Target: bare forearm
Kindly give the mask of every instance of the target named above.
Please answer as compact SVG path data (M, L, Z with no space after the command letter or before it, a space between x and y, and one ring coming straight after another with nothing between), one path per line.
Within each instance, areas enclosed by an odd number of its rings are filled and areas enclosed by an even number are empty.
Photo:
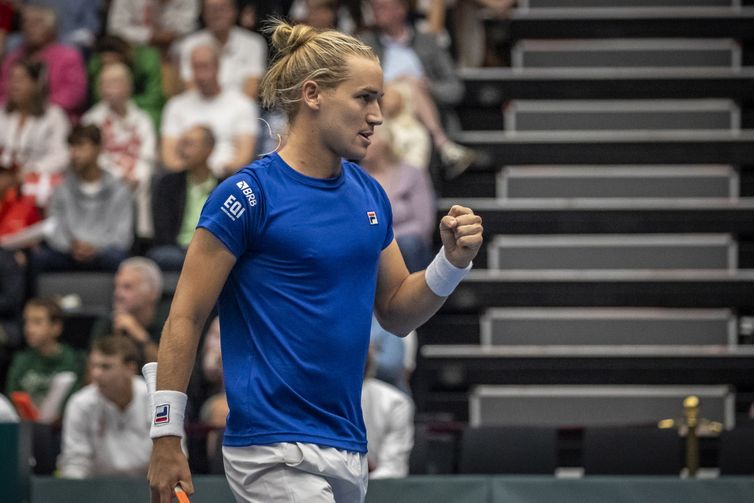
M177 285L169 316L162 333L158 355L157 389L185 391L193 368L199 339L206 320L216 302L227 277L235 262L235 258L210 232L200 228L196 232L187 252L185 264Z
M380 323L387 331L400 336L404 336L424 323L434 315L444 303L446 298L435 295L429 288L425 280L425 271L420 271L415 273L408 275L382 309L377 311L377 316Z
M158 359L157 389L175 390L185 392L187 387L196 356L197 348L203 322L196 318L191 318L184 316L175 316L171 314L165 325L159 346Z

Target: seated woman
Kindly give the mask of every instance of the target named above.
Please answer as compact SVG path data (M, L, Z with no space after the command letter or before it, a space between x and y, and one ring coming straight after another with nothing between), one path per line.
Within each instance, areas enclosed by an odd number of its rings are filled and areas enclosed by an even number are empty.
M37 206L45 207L54 187L59 183L69 160L66 138L70 129L68 119L62 109L48 102L48 93L45 67L43 63L19 60L10 67L7 104L0 114L0 164L18 171L22 181L22 194L34 197Z

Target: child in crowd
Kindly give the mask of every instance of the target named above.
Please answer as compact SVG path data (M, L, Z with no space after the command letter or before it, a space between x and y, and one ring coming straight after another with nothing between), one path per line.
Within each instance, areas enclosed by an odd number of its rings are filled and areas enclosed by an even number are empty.
M83 356L71 347L59 341L63 328L63 313L59 305L51 299L33 298L27 302L23 312L23 332L28 349L14 355L8 374L6 393L10 396L16 392L27 392L33 406L44 413L40 418L43 422L54 422L59 419L63 404L59 401L53 411L47 412L49 400L53 398L51 393L56 376L64 374L73 376L73 381L69 378L63 379L70 388L64 397L81 386L85 369Z

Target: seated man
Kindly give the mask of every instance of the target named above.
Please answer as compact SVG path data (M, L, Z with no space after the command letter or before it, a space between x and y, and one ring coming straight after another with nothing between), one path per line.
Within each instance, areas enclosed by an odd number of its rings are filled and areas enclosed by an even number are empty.
M150 400L145 382L137 373L138 349L129 338L121 336L110 336L93 341L89 359L90 370L92 383L75 393L68 402L63 419L62 440L62 451L57 464L61 477L78 479L101 476L146 476L152 445L149 435L150 421Z
M49 398L52 384L56 376L64 372L72 372L75 377L74 383L67 382L71 389L62 396L67 396L81 386L85 372L83 355L66 344L58 341L63 329L63 312L56 302L49 299L34 298L28 301L23 312L23 332L28 348L14 355L8 375L6 386L6 394L10 396L14 392L27 392L34 407L38 410L46 408L44 416L39 419L44 422L55 422L60 416L62 402L52 404L52 408L45 403Z
M196 125L182 134L178 147L178 153L186 167L185 171L174 173L168 173L157 182L153 195L154 243L155 247L149 252L149 256L164 270L181 271L187 248L193 236L201 210L208 197L218 182L209 167L208 160L213 150L215 139L211 130L206 126Z
M156 360L157 346L163 326L168 314L167 306L161 304L163 289L163 280L161 271L152 260L142 257L131 257L121 263L115 276L114 285L112 313L97 320L93 326L91 336L93 341L111 334L126 336L134 342L140 351L139 363Z
M116 270L120 262L126 257L133 240L133 226L134 208L133 197L125 185L101 167L98 160L102 142L99 129L93 125L75 127L69 136L71 167L62 184L55 189L49 206L48 217L53 219L54 225L46 240L48 246L36 250L32 255L32 266L35 272L58 270Z
M187 36L180 44L180 68L181 78L187 86L192 87L195 83L196 76L192 70L192 50L200 45L215 45L219 50L219 83L225 89L231 89L243 92L251 99L256 100L258 83L265 71L267 60L267 44L264 37L252 31L236 26L238 12L235 0L202 0L202 17L206 28Z
M179 156L178 145L181 135L191 126L207 124L214 134L216 141L215 147L209 160L209 164L214 174L219 178L227 177L246 165L252 160L259 125L257 121L258 113L256 105L239 91L222 87L218 80L219 64L219 56L216 49L208 45L201 45L194 48L191 53L191 64L196 87L172 98L167 104L163 115L162 126L161 154L163 163L169 171L181 171L186 169L185 161Z
M370 479L407 477L408 473L409 459L414 442L414 408L412 400L404 393L390 385L371 377L372 351L370 350L367 373L363 383L361 400L363 415L367 433L369 474Z

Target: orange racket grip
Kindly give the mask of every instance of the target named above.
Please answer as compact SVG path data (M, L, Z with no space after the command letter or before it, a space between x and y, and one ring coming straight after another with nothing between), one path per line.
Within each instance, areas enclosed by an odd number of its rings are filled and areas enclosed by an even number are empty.
M179 487L174 488L174 492L179 503L190 503L190 500L187 494Z

